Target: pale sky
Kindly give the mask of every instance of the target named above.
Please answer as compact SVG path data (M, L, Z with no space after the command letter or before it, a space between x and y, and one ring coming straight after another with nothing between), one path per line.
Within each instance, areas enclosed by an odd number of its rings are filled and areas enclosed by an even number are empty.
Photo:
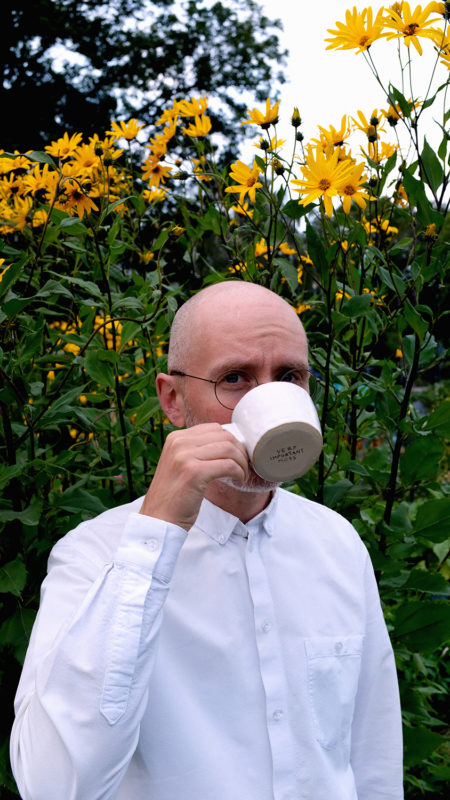
M358 11L371 5L375 16L382 3L355 2L343 0L321 0L314 2L303 0L257 0L270 19L282 19L284 30L280 41L291 52L286 73L288 82L282 86L278 138L292 137L290 118L294 106L298 106L304 123L301 130L307 140L318 135L317 125L327 128L331 125L339 129L343 114L355 115L360 109L368 119L374 109L387 108L386 97L369 68L362 53L357 55L355 51L326 50L327 28L336 29L336 21L345 22L345 11L356 5ZM401 72L399 66L397 40L378 40L371 46L371 54L384 85L390 81L401 90ZM435 61L435 52L431 41L421 39L424 54L420 57L412 46L413 64L413 91L416 96L423 96ZM425 111L427 118L424 129L431 144L439 144L442 136L432 118L438 116L442 123L442 98L439 102L439 115L434 107ZM434 83L436 88L448 79L448 70L439 62ZM399 49L406 65L408 49L402 41ZM392 132L387 125L386 141L394 142ZM403 91L408 100L411 94L408 84ZM415 8L417 3L411 0L410 7ZM264 108L254 102L254 107Z

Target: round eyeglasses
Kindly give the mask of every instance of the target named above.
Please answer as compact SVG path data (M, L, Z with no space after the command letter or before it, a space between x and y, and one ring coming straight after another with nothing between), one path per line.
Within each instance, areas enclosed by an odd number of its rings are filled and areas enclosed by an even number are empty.
M242 370L231 370L224 373L217 380L208 379L176 370L171 370L169 375L192 378L213 384L216 398L221 405L229 410L233 410L241 398L249 391L258 385L258 381L252 374ZM317 389L317 380L314 374L305 369L291 369L283 372L276 380L295 384L308 391L313 400Z

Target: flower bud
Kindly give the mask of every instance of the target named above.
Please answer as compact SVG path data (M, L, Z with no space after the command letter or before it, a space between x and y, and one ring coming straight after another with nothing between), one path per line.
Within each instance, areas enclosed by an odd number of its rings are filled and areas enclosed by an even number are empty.
M298 107L294 107L294 110L291 119L291 124L294 128L298 128L301 124L302 121L301 118Z

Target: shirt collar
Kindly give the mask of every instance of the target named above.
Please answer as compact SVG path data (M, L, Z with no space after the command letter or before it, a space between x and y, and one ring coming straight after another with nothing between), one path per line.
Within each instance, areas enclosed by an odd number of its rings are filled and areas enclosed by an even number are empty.
M240 521L237 517L220 508L206 499L203 500L194 526L222 545L227 542L232 533L245 537L251 532L265 531L268 535L272 535L274 522L275 511L278 500L278 490L275 490L269 504L255 517L245 524Z

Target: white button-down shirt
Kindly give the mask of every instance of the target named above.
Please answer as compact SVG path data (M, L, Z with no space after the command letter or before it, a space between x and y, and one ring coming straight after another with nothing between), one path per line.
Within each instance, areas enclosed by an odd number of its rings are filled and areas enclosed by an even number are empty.
M41 601L16 699L16 719L12 735L12 764L23 800L378 800L402 799L400 712L394 660L367 551L352 526L334 511L279 489L268 507L247 525L205 500L191 531L137 513L142 500L109 511L81 525L58 542L51 555Z

